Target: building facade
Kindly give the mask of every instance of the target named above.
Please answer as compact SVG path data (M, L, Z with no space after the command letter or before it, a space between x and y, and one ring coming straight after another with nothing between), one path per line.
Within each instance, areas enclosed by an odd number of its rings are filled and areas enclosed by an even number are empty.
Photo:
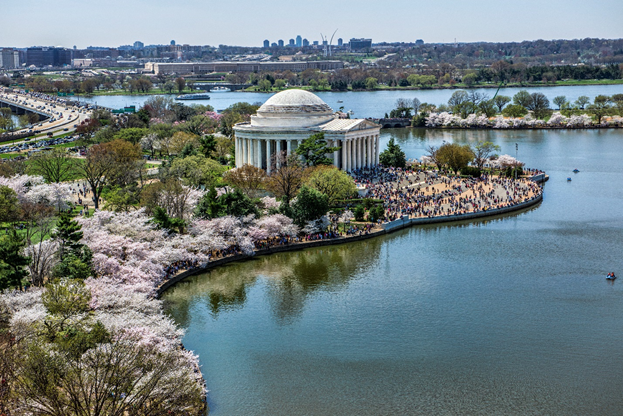
M0 68L7 69L12 69L19 68L20 66L19 51L9 48L5 48L0 50Z
M170 74L174 73L179 74L204 74L214 72L250 72L273 71L284 71L289 70L293 72L301 72L307 69L317 69L323 71L340 69L344 68L344 62L335 60L325 60L321 61L309 61L275 62L276 61L262 62L253 61L245 62L234 62L230 61L222 62L201 62L179 63L163 63L151 62L145 63L144 70L156 74Z
M362 119L347 119L339 118L330 107L314 94L303 90L292 89L280 92L268 99L258 110L256 115L252 116L250 122L235 124L234 129L235 133L236 167L242 167L246 163L265 170L269 173L274 169L278 168L281 161L294 153L303 140L316 133L323 133L328 146L340 148L328 155L332 160L334 166L346 171L375 167L379 162L379 144L380 126L368 120Z

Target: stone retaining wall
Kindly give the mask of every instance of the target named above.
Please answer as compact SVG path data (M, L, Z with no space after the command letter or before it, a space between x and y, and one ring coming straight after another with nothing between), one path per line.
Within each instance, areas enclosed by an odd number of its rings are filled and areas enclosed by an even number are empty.
M240 255L232 256L209 262L196 269L188 270L176 275L162 284L156 291L156 296L159 297L169 288L187 277L233 262L250 258L256 255L266 255L274 253L299 250L316 247L333 245L364 240L393 232L414 225L432 224L450 222L470 220L504 214L524 209L540 203L543 198L542 192L540 195L530 200L512 206L473 213L440 217L424 218L404 218L383 224L381 230L367 234L349 237L343 237L332 239L320 240L276 246L264 249L256 250L253 256L247 255Z

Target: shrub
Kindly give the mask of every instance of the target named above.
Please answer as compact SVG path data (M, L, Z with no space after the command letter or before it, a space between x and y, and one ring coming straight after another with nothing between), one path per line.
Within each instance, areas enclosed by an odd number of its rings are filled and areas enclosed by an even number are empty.
M474 177L480 177L481 175L481 170L477 167L469 166L465 167L461 169L461 174Z
M363 206L364 205L357 205L353 213L356 221L363 221L364 219L365 210Z

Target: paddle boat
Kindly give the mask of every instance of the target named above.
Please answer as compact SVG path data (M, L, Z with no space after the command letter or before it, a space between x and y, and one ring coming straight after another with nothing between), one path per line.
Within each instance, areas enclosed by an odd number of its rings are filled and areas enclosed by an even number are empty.
M607 278L606 276L606 280L612 280L612 281L616 279L616 275L613 273L608 273Z
M581 172L577 169L574 169L573 172L574 173L578 173Z
M572 180L569 176L567 179L568 182L572 181Z

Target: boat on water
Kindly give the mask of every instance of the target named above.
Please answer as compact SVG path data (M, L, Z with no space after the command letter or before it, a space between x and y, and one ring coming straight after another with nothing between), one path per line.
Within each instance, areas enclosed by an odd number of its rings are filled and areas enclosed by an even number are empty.
M568 182L572 181L572 180L569 176L567 179Z
M577 169L574 169L573 172L574 173L578 173L581 172Z
M189 94L186 94L180 95L175 98L177 100L203 100L210 99L210 98L209 94L205 93L193 93Z
M217 86L217 87L212 88L211 87L210 92L227 92L232 91L229 88L221 86Z
M608 273L607 278L606 276L606 280L612 280L612 281L616 279L617 278L615 274L613 273Z
M337 103L343 103L343 100L338 100Z

